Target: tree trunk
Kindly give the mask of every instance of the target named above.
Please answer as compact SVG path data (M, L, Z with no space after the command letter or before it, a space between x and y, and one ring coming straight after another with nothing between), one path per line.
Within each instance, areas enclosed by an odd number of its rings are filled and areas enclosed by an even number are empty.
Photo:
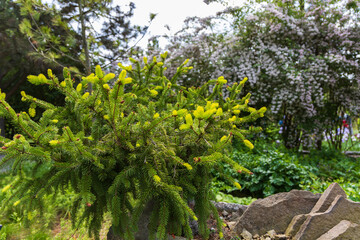
M5 137L5 119L4 118L0 118L0 132L1 130L0 135L4 137Z
M87 41L86 31L86 27L85 22L83 9L82 0L79 0L79 14L81 26L81 32L82 40L85 56L85 63L86 75L90 75L91 71L90 56Z

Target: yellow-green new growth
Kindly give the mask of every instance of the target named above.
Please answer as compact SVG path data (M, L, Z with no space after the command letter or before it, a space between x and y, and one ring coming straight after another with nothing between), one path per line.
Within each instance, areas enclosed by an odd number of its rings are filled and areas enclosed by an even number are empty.
M10 184L6 186L1 190L1 192L5 192L11 188L11 185Z
M29 111L28 109L29 114L31 117L35 117L36 113L36 110L33 108L29 108Z
M238 188L239 189L241 189L241 185L237 182L234 182L234 186Z
M104 82L107 82L112 79L115 78L115 74L114 73L110 73L106 75L105 75L103 79Z
M50 142L49 140L49 144L52 146L58 145L60 142L59 140L51 140Z
M83 94L82 99L84 99L84 100L88 98L89 96L89 92L87 92Z
M190 125L185 124L181 124L179 128L181 130L185 130L190 128Z
M110 86L107 84L103 84L103 88L106 90L110 90Z
M48 76L49 78L53 78L54 77L51 69L49 69L47 70Z
M227 82L227 80L222 76L217 79L217 83L222 84L226 84Z
M118 81L120 83L123 85L124 85L128 84L132 82L132 78L128 77L130 78L126 78L127 71L126 70L122 70L119 76Z
M160 117L159 113L155 113L153 117L155 119L159 118Z
M100 66L98 64L95 68L95 72L96 76L100 79L104 77L103 71L102 70Z
M157 175L154 175L153 178L155 182L160 183L161 182L161 178Z
M193 121L192 116L191 114L187 114L185 117L186 125L192 126L193 125Z
M165 52L161 54L160 55L162 59L166 59L168 54L167 50L166 52Z
M118 63L118 66L127 71L132 71L132 65L126 66L122 65L124 64ZM136 61L136 60L133 59L133 61L137 62Z
M188 170L192 170L193 169L191 165L187 163L184 163L183 166L185 166Z
M204 108L202 106L198 106L197 108L193 113L194 117L200 119L202 119L204 116Z
M82 90L82 85L83 84L79 83L76 88L76 91L79 92Z
M177 113L181 118L183 116L188 112L187 109L181 109L177 111Z
M227 140L228 138L227 134L226 136L225 134L220 140L220 142L223 142Z
M250 141L245 139L244 141L243 139L243 141L245 145L246 146L250 149L252 150L254 147L254 146Z
M155 97L159 94L158 93L156 90L152 89L153 90L148 90L150 91L150 95L153 97Z
M223 111L222 108L218 108L215 115L218 116L222 116L223 115Z
M228 119L229 122L234 122L236 120L236 116L234 116Z

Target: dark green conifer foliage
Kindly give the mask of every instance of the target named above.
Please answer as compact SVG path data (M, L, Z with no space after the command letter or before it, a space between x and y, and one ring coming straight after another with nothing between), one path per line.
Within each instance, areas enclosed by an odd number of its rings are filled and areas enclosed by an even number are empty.
M71 186L77 194L71 214L75 228L80 222L86 221L90 234L98 238L104 214L110 211L114 231L125 239L134 239L134 234L137 230L137 223L147 203L152 200L154 206L149 227L150 239L166 239L168 233L183 234L188 238L193 238L189 222L190 217L199 221L200 231L204 238L208 238L209 232L206 226L206 221L212 212L219 222L218 226L221 236L222 224L211 201L213 197L210 186L212 180L211 171L214 168L221 172L221 163L226 162L239 172L250 173L228 157L233 137L243 141L250 149L254 146L244 137L250 133L260 131L260 128L241 129L242 123L253 121L264 115L265 107L257 110L248 106L250 95L238 98L246 80L225 89L231 93L225 100L222 96L226 80L222 77L210 81L201 87L187 89L177 84L177 77L190 69L185 62L178 68L178 73L170 80L164 77L166 53L161 55L161 62L154 58L150 63L145 57L143 63L131 58L132 66L119 65L123 69L114 82L115 74L111 73L105 75L98 65L95 73L83 78L80 84L75 84L66 68L64 70L65 81L60 82L49 70L47 75L29 76L29 81L36 85L44 84L57 89L65 95L66 105L59 107L32 97L22 91L22 100L30 103L29 113L25 112L16 113L6 101L4 92L0 96L0 113L22 129L22 133L16 134L13 139L1 139L3 145L0 152L7 154L0 164L13 163L13 173L19 177L10 187L17 189L14 194L2 207L14 202L21 205L25 213L36 207L41 207L42 196ZM36 107L45 109L39 121L35 122L31 119L36 115ZM240 188L236 180L224 175L225 179ZM90 82L93 87L92 92L87 92L87 86ZM188 201L196 203L194 208L189 208Z

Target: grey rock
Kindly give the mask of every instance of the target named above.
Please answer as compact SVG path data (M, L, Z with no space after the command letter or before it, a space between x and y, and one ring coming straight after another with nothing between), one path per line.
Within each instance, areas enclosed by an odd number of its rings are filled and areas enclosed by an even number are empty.
M233 230L235 228L236 222L234 221L230 221L232 222L227 222L227 224L230 230Z
M307 218L308 214L299 214L301 215L294 216L292 220L288 226L285 232L286 235L289 236L294 236L298 232L300 228Z
M189 223L190 227L192 231L193 235L195 235L199 234L199 231L198 222L196 221L192 218L190 218Z
M135 235L135 240L147 240L148 238L149 233L148 230L148 226L150 221L150 217L152 212L154 208L155 201L154 200L150 200L146 205L138 222L138 231Z
M264 199L260 199L252 203L243 214L240 218L236 226L235 232L239 235L242 233L243 229L245 229L254 235L255 234L263 235L270 229L274 229L278 233L284 233L292 219L296 215L309 213L312 209L320 197L320 194L314 194L307 191L297 190L293 190L287 193L279 193L268 197Z
M240 206L237 212L236 212L239 217L241 217L246 210L247 210L248 206L244 205L240 205Z
M326 233L319 237L317 240L331 240L350 239L360 239L360 229L359 225L346 220L341 220L337 225L332 228Z
M316 203L314 207L311 211L311 213L321 213L326 211L330 206L334 200L338 195L342 196L345 198L347 198L347 196L345 192L340 186L339 184L335 182L330 185L321 196L317 203Z
M239 219L242 214L241 212L241 215L237 212L233 212L229 218L228 220L231 221L238 221Z
M248 231L245 229L243 229L242 233L240 235L243 239L248 240L252 240L252 234Z
M223 216L225 217L229 215L229 213L225 210L223 210L222 213Z
M276 235L275 236L275 240L286 240L287 238L288 237L284 234L278 234Z
M327 211L323 213L310 213L298 232L293 239L300 240L311 240L316 239L320 237L331 229L343 220L358 224L360 223L360 203L354 202L345 198L339 194L333 202Z
M246 210L248 206L247 205L243 205L234 203L216 202L213 202L214 206L216 207L219 212L226 211L229 213L238 212L240 208L241 209L244 211Z
M275 230L271 230L266 233L270 238L275 238L276 233Z

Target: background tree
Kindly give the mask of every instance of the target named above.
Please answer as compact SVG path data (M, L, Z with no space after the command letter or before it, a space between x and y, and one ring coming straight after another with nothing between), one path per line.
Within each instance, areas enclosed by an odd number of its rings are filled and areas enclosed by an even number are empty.
M345 2L337 1L314 1L307 1L306 8L303 1L274 1L273 3L251 2L240 8L230 8L217 15L231 22L232 29L225 34L221 33L216 37L210 38L208 33L204 31L205 37L201 36L202 39L208 40L212 43L204 42L200 45L196 45L203 54L194 59L192 64L206 62L208 71L200 74L216 76L222 75L237 82L246 76L250 82L248 90L254 95L252 104L256 106L263 105L268 106L271 110L272 121L282 121L282 137L287 148L298 148L302 142L308 146L311 139L320 148L324 131L331 133L342 125L338 119L345 113L355 115L359 114L359 85L360 81L358 56L360 39L358 22L359 16L359 3L352 1ZM173 38L184 45L176 55L180 56L200 40L198 36L189 41L186 37ZM338 141L333 141L333 146L337 148ZM204 28L210 29L202 21Z
M41 59L32 57L33 49L27 38L19 31L19 24L22 18L20 14L20 6L12 1L0 0L0 20L2 23L0 26L0 87L3 92L6 92L6 98L14 107L17 110L25 107L23 103L20 100L20 91L25 90L37 97L44 97L52 102L61 102L62 98L53 91L34 91L31 85L26 81L28 74L38 74L50 67L54 68L54 72L56 73L62 70L53 64L46 62ZM1 121L1 134L5 135L5 122ZM12 127L6 123L6 130L11 136Z
M26 81L26 77L31 74L38 74L52 68L55 74L59 74L64 66L69 66L70 70L81 75L88 75L91 67L89 57L93 57L93 64L100 62L105 63L110 67L118 58L125 57L125 52L129 50L128 54L136 53L136 47L130 48L131 39L135 38L138 33L144 33L147 27L132 26L129 21L135 7L131 2L127 11L117 6L113 6L110 1L59 1L50 6L39 1L26 0L22 1L12 1L0 0L0 17L2 21L0 36L1 40L0 59L1 66L0 71L0 88L7 94L6 99L13 105L16 110L25 108L24 104L20 100L20 91L25 90L35 97L47 99L51 102L56 103L64 102L60 94L47 89L34 91L31 85ZM11 135L14 129L8 124L6 130ZM103 21L103 28L92 23ZM6 133L2 122L2 134Z
M133 14L135 6L132 2L127 8L113 5L112 1L101 1L97 0L85 1L75 1L61 0L57 1L51 5L39 1L29 0L18 1L21 6L21 11L24 18L20 25L21 31L29 37L38 56L53 61L62 66L70 66L66 63L70 60L77 63L71 70L75 72L86 74L90 74L92 67L99 63L109 66L119 60L126 58L124 55L131 50L136 52L135 48L130 47L131 40L136 38L140 32L141 35L146 31L147 27L131 26L129 19ZM155 15L152 15L151 21Z

